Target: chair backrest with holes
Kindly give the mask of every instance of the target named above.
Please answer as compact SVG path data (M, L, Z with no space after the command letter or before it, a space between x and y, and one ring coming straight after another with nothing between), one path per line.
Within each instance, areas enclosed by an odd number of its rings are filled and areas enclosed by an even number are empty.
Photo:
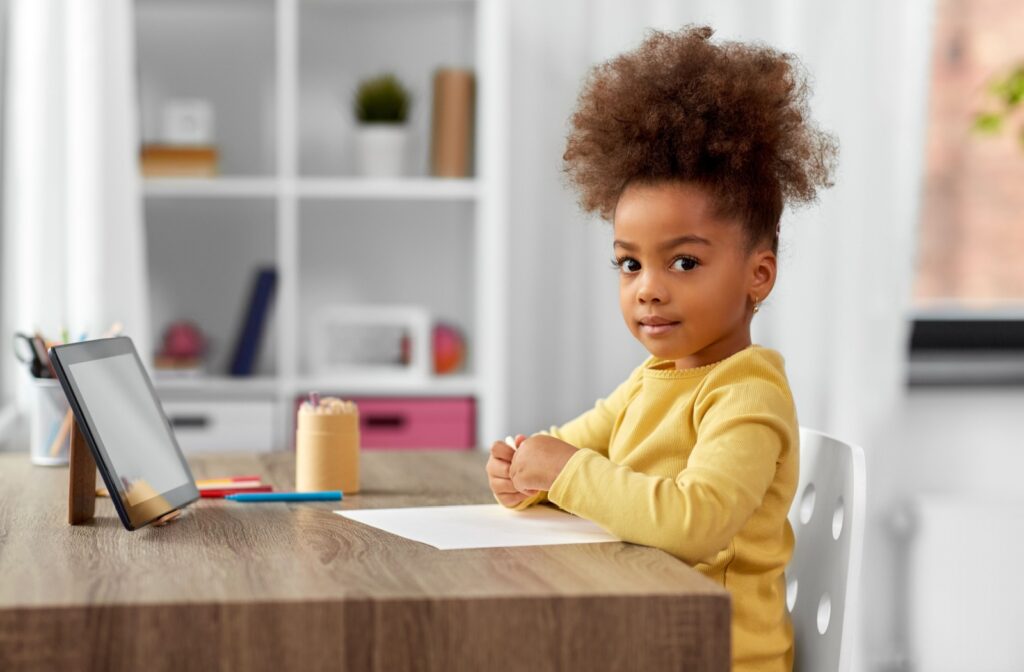
M800 428L800 473L799 484L789 516L796 539L794 554L786 571L787 603L794 627L796 672L846 672L850 669L865 519L865 477L864 454L861 448L806 428Z

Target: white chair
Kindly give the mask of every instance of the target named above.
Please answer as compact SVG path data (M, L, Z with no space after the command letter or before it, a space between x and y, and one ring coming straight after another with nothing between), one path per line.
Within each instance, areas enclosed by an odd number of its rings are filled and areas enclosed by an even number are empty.
M799 484L789 516L796 539L794 554L786 571L787 601L794 629L795 647L794 672L848 672L851 664L865 520L865 470L863 449L801 426L800 435L800 473Z

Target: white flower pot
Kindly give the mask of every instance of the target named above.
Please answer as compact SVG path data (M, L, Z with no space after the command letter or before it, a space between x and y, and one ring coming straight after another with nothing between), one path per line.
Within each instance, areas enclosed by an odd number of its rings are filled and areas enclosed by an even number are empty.
M355 140L357 164L360 174L365 177L400 177L404 175L409 131L407 125L403 124L377 123L373 124L362 124L357 127Z

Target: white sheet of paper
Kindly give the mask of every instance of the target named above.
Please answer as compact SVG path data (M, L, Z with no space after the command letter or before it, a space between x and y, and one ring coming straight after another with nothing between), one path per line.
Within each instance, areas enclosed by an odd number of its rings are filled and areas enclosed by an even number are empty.
M617 539L592 522L546 506L535 506L522 511L514 511L497 504L381 509L339 510L334 513L390 533L430 545L442 550L476 548L609 542Z

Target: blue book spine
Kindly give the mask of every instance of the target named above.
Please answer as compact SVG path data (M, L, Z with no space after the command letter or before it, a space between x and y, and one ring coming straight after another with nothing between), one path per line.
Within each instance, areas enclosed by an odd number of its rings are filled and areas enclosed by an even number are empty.
M275 268L263 268L257 272L244 322L238 336L230 370L231 375L238 376L252 375L269 310L270 303L276 283L277 274Z

